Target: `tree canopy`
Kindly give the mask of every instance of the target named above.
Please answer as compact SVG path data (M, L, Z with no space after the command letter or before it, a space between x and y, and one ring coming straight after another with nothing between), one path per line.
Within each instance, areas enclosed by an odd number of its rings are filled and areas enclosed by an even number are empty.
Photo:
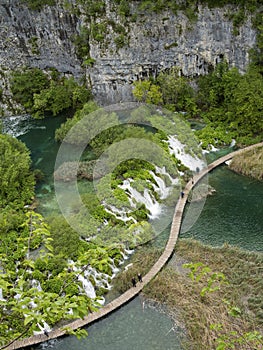
M29 151L23 143L12 136L0 134L0 208L4 208L7 205L11 207L15 204L17 206L22 207L27 204L31 203L34 192L34 185L35 183L33 174L30 171L31 160Z

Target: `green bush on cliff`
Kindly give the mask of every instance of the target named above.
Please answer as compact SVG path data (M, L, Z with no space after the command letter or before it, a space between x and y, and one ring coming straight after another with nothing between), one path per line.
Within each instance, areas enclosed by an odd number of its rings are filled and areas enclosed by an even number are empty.
M56 5L56 1L54 0L22 0L22 3L25 3L28 7L29 9L34 10L41 10L45 5L49 6L53 6Z
M23 106L27 112L32 114L36 118L44 117L46 115L51 115L55 116L62 112L75 111L83 107L86 102L91 99L91 92L83 85L78 84L73 78L60 77L60 73L53 69L51 69L47 74L37 68L24 68L26 69L14 71L11 78L11 90L15 100Z
M48 87L49 83L47 75L44 72L37 68L26 68L22 70L13 71L12 75L10 83L11 83L11 91L15 100L19 103L23 105L27 111L31 110L34 104L33 97L35 93L40 93L44 89Z

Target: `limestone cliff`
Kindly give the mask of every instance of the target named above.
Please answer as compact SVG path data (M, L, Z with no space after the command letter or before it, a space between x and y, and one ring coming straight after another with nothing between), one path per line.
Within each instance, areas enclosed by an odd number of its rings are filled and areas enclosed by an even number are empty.
M90 38L88 42L90 57L96 61L92 66L86 65L77 57L73 37L79 33L82 27L88 27L89 32L91 24L80 10L77 15L63 8L62 2L58 1L56 6L46 7L40 11L29 10L26 5L17 0L1 0L0 7L0 60L2 81L0 87L3 91L2 104L6 107L8 99L8 71L27 65L43 69L53 67L65 74L70 74L79 79L85 75L92 88L96 99L104 104L132 100L131 83L140 78L155 75L161 70L174 66L179 67L182 73L187 76L194 76L207 73L211 67L224 58L228 61L230 65L238 67L240 71L244 71L249 61L249 50L255 45L256 33L251 24L250 18L240 27L238 35L233 35L233 25L226 15L228 9L211 9L199 6L196 13L197 20L191 23L183 13L179 11L176 15L167 11L160 14L152 13L138 13L135 20L123 23L121 18L116 14L110 0L108 0L104 15L108 23L119 23L125 26L125 42L118 45L119 36L109 24L104 34L103 42ZM103 21L102 17L94 20L97 24Z

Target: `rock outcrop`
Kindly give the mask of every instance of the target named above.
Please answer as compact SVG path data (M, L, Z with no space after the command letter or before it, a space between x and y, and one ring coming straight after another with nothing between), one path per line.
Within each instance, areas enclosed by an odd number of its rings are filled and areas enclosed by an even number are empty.
M125 45L117 45L116 39L118 35L110 26L104 34L103 44L91 38L88 44L91 58L95 60L94 65L83 68L83 62L77 57L73 39L83 26L90 27L83 13L78 16L63 8L59 0L55 6L46 6L40 11L29 10L26 5L18 0L1 0L0 7L0 60L2 81L0 87L3 91L2 105L6 105L6 99L9 95L7 73L14 69L24 66L38 67L42 69L54 67L65 75L72 75L78 79L86 75L87 80L91 85L96 99L103 105L133 100L131 82L149 76L156 76L161 70L176 66L180 69L181 73L187 76L193 76L205 74L217 63L223 59L227 60L231 66L236 66L240 71L244 71L249 61L249 50L255 45L256 33L252 26L249 18L240 28L238 35L233 35L233 25L226 15L228 9L211 9L199 6L197 13L197 20L191 23L187 17L181 11L175 15L168 11L158 14L150 12L138 13L135 21L129 23L125 19ZM104 16L110 21L123 25L122 19L113 11L110 0L108 0ZM100 24L101 18L97 18L95 22Z

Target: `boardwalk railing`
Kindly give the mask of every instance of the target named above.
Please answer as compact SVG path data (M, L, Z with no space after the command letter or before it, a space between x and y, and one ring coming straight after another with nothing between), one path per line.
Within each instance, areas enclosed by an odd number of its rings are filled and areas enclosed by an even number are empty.
M88 315L82 319L78 319L70 323L65 327L75 330L85 326L103 317L117 309L136 296L143 288L147 284L153 279L167 262L173 252L180 231L184 208L186 204L189 192L205 175L218 166L231 159L235 156L245 151L258 147L263 146L263 142L256 144L228 154L220 158L209 165L199 173L194 176L194 185L190 180L186 185L183 198L178 199L173 218L169 238L165 248L162 254L150 270L143 278L143 283L137 283L137 286L130 289L97 311ZM47 336L43 334L33 336L20 340L15 341L1 348L8 350L19 349L43 342L48 341L46 340L57 338L67 334L67 330L60 328L50 332Z

